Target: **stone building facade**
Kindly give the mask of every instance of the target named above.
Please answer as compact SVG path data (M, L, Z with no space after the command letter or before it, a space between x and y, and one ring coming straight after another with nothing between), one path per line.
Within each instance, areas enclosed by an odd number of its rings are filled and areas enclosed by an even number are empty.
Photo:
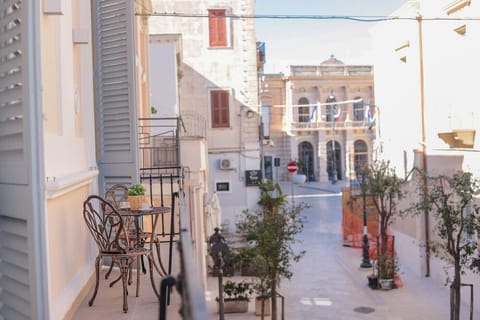
M206 187L210 200L216 192L220 202L223 223L233 224L236 216L249 207L255 206L258 199L258 188L247 186L247 173L260 170L260 153L259 134L260 118L258 107L257 45L255 35L255 23L253 19L235 17L254 15L254 0L235 0L163 1L153 1L153 11L167 13L163 16L152 17L150 21L150 35L164 38L175 37L179 47L178 62L178 104L177 109L184 122L186 131L195 130L189 125L204 126L208 153L207 173L209 182ZM163 84L152 81L151 87L153 92ZM186 121L195 118L194 122Z
M266 178L283 181L291 179L286 167L289 161L298 161L299 171L307 176L307 181L318 181L354 179L359 168L372 160L374 142L377 132L373 79L373 67L366 65L346 65L333 56L319 65L303 66L289 66L289 74L266 74L262 77L261 90L263 129L263 150Z

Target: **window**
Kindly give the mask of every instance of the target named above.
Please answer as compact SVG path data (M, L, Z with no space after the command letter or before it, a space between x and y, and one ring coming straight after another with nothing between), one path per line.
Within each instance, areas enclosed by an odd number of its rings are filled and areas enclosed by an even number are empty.
M367 144L363 141L362 140L358 140L354 142L354 164L355 172L356 172L368 165L368 148Z
M310 116L309 100L307 98L303 97L299 99L298 104L301 105L308 105L306 106L299 106L298 109L298 122L309 122Z
M326 103L327 103L326 108L326 120L327 122L331 122L338 117L337 116L337 105L335 104L336 100L335 96L331 95L327 98Z
M227 128L230 126L229 105L229 91L225 90L214 90L210 92L211 114L211 124L212 128Z
M364 108L364 104L363 99L362 101L354 103L353 106L354 120L357 121L363 121L364 119L365 112ZM360 99L360 97L356 97L355 99Z
M227 47L227 32L226 13L226 9L212 9L208 10L209 20L209 47Z

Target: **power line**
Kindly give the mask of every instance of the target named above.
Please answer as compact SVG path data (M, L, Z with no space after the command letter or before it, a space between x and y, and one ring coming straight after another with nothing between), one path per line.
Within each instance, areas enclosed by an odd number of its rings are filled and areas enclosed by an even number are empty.
M224 17L235 19L256 19L261 20L261 19L284 20L351 20L361 22L375 22L401 20L417 20L417 17L382 16L365 16L343 15L278 15L262 14L254 15L230 14L226 13ZM141 16L154 16L163 17L186 18L209 18L208 12L204 14L167 12L163 12L137 13L134 15ZM422 21L480 21L480 17L422 17Z

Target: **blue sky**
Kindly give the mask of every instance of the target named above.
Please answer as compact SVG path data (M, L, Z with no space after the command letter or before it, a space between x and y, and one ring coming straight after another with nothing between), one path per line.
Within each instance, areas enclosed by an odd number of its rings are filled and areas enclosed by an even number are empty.
M376 24L372 22L360 22L345 20L292 20L270 19L257 19L256 27L257 41L262 41L266 43L266 57L267 61L266 72L282 72L286 65L311 64L318 64L327 59L332 53L337 58L347 64L372 64L371 55L371 44L368 30ZM345 16L387 16L404 4L408 0L255 0L255 8L256 14L279 15L322 15Z

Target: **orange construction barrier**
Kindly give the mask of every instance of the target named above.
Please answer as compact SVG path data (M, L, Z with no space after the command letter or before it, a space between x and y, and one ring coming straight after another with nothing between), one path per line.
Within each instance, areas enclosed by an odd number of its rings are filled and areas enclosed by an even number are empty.
M342 227L343 245L357 248L361 248L363 245L363 229L364 225L363 220L363 197L358 187L354 187L350 188L342 188ZM378 215L368 195L366 195L367 232L369 243L371 249L376 247L376 240L379 233L379 224Z

